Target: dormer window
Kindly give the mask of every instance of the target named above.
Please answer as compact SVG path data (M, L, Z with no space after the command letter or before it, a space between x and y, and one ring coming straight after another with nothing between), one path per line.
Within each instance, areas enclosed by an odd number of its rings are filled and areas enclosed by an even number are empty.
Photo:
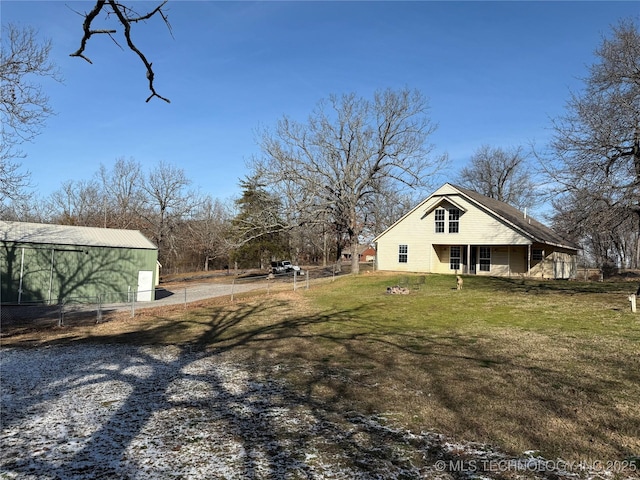
M435 228L435 233L459 233L460 229L460 220L461 210L453 207L447 209L440 207L434 210Z
M449 220L448 233L459 233L459 226L460 210L456 208L449 208Z
M439 208L435 210L435 233L444 233L445 231L445 209L441 208Z

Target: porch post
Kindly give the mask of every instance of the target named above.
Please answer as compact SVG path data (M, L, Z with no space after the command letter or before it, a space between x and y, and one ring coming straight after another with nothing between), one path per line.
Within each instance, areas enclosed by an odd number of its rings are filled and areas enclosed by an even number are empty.
M530 277L531 275L530 271L531 267L531 244L529 244L527 248L527 276Z
M467 246L467 258L466 273L469 274L471 273L471 246L469 243Z

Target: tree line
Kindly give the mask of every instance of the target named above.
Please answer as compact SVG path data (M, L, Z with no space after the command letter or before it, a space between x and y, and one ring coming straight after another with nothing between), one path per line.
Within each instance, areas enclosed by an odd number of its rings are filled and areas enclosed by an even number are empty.
M48 60L49 43L38 44L33 30L10 27L12 35L4 36L1 62L3 131L0 164L0 192L3 218L80 225L139 229L158 245L161 263L169 270L230 267L265 268L271 260L285 257L302 263L339 264L344 257L358 258L359 249L400 217L435 186L434 179L452 167L446 154L437 154L429 140L438 125L430 118L428 99L420 91L407 88L378 90L370 99L353 93L329 96L319 102L304 123L285 116L256 135L262 153L249 162L249 175L240 181L241 195L226 202L198 192L180 168L162 160L146 171L133 159L116 159L112 166L102 165L91 180L68 180L52 196L36 203L26 193L25 175L19 171L19 143L33 139L51 112L41 89L32 91L40 94L24 98L24 87L33 76L58 78L55 68ZM554 207L548 218L553 228L584 247L586 265L634 268L640 267L640 36L636 23L626 20L619 22L595 52L596 62L591 66L581 91L571 93L564 116L553 121L553 140L542 150L521 146L480 146L463 169L446 179L524 210L546 202Z

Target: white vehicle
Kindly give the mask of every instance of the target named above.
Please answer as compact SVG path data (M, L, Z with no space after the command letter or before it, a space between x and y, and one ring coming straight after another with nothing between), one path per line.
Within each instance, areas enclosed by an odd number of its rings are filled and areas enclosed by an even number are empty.
M296 265L294 265L289 261L283 261L281 262L285 270L285 271L289 272L290 271L300 272L300 267Z
M271 269L273 274L276 274L285 272L286 270L284 266L283 262L277 262L273 261L275 262L271 262Z

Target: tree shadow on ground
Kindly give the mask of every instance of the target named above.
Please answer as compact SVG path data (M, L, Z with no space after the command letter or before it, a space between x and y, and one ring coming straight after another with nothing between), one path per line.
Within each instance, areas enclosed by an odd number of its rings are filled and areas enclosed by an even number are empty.
M518 292L532 294L558 293L567 295L586 294L599 294L618 293L628 294L638 288L638 283L632 282L578 282L567 280L546 280L498 277L482 278L484 288L490 288L496 291L504 291L510 293Z
M482 338L464 338L458 334L436 336L403 334L390 338L373 323L365 321L356 329L313 328L330 323L350 322L368 315L367 307L316 314L279 316L287 303L263 300L228 309L203 310L202 318L167 319L144 331L93 337L88 345L76 342L31 350L2 351L3 372L26 372L21 381L3 380L2 438L4 447L0 457L1 468L19 476L38 475L44 478L172 478L173 471L224 478L322 478L332 475L338 478L424 478L441 473L433 468L438 459L460 466L481 454L484 459L506 458L486 447L472 444L468 449L434 433L413 434L388 424L361 396L377 396L381 392L355 364L333 364L330 352L341 350L344 358L385 374L374 378L392 378L407 385L426 374L429 390L457 422L474 424L476 411L460 399L465 395L477 395L479 403L500 397L500 389L521 389L521 398L545 404L550 417L563 417L574 425L579 435L588 429L571 409L572 401L560 406L556 396L546 396L543 390L567 379L552 365L532 366L497 351ZM559 387L596 401L617 385L606 385L588 371L581 377ZM40 428L35 424L55 406L64 416ZM173 346L167 339L196 331L188 341ZM294 385L284 381L279 368L299 376ZM622 415L631 428L640 428L638 420L629 412ZM87 403L95 412L87 417L75 413ZM467 478L469 470L447 471L454 478ZM506 478L511 472L483 472L491 478ZM460 377L452 379L447 363L460 368ZM517 421L536 423L525 410ZM555 472L539 472L539 477L557 478ZM321 344L321 359L309 350ZM589 426L590 434L597 437L598 423ZM529 438L534 446L539 432L531 431ZM629 381L640 381L636 373L629 372ZM152 468L144 464L153 455ZM529 382L517 382L518 374ZM617 363L606 368L621 369ZM48 437L49 445L38 443ZM608 441L603 434L597 440Z

